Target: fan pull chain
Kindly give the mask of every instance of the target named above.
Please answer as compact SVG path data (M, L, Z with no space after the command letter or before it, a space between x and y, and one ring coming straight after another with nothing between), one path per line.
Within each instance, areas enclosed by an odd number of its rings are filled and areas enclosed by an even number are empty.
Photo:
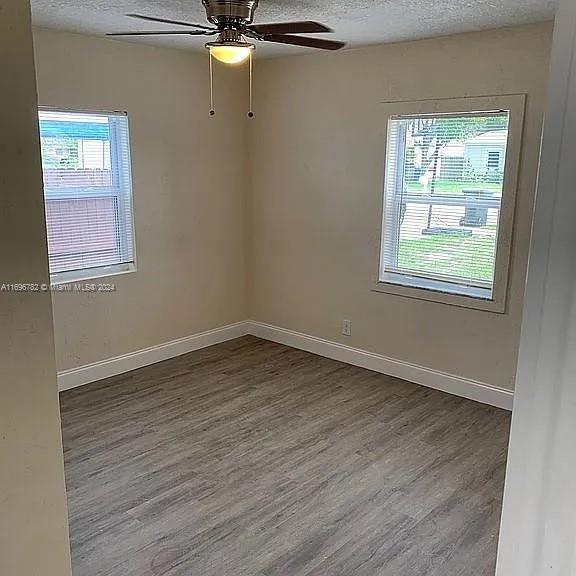
M253 119L254 113L252 108L253 100L253 50L250 50L249 59L249 108L248 117Z
M215 115L214 104L214 97L213 74L213 58L211 52L209 52L209 64L210 86L210 109L209 113L211 117Z

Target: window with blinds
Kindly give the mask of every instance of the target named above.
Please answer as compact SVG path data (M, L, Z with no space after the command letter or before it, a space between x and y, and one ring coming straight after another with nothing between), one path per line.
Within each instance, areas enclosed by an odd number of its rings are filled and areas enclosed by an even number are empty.
M53 279L70 280L99 276L131 270L134 266L133 220L128 120L126 114L64 111L40 109L39 120L50 272Z
M509 133L510 111L495 111L437 114L393 115L389 117L384 192L383 230L380 257L380 281L434 291L463 295L491 301L493 295L495 268Z

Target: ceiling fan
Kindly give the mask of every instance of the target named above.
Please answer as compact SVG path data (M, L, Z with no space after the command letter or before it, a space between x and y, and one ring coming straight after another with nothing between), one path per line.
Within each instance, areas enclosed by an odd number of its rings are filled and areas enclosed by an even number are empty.
M212 56L223 62L231 64L240 63L248 58L255 46L245 39L330 50L338 50L345 46L344 42L304 36L298 34L321 33L330 33L334 31L323 24L311 21L290 22L266 24L253 24L254 13L258 5L258 0L202 0L210 26L137 14L127 14L127 16L146 21L184 26L192 29L183 29L156 31L120 32L107 34L110 36L146 36L163 35L218 36L217 40L206 44Z
M315 48L325 50L338 50L346 46L343 42L301 35L299 34L332 33L332 29L323 24L312 21L303 21L263 24L253 24L254 16L259 0L202 0L210 26L199 24L138 14L126 14L130 17L145 21L176 25L182 27L173 30L125 32L108 33L107 36L159 36L178 35L201 36L218 36L216 40L206 44L210 57L210 115L214 116L212 57L226 64L239 64L250 58L250 109L247 115L252 119L252 56L255 46L249 40L260 41Z

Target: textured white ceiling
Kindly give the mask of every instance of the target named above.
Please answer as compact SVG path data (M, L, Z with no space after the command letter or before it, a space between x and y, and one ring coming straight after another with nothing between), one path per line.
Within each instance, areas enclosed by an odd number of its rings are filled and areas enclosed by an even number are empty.
M554 16L557 0L260 0L255 21L262 22L308 19L320 21L332 27L337 32L331 37L346 41L352 46L407 40L549 20ZM123 15L132 12L205 24L205 13L200 0L31 0L34 25L96 35L117 31L168 29L164 25L140 22ZM206 38L180 37L139 39L134 41L201 51ZM259 44L258 55L266 55L305 52L307 49Z

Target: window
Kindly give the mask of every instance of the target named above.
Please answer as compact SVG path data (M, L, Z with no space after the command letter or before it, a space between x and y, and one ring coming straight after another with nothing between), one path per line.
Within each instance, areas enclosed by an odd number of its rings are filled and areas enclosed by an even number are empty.
M416 111L411 111L409 104L399 105L400 113L391 110L387 117L387 142L380 261L377 289L409 296L498 311L504 311L510 242L523 107L523 97L512 97L454 100L414 104Z
M132 203L128 124L127 115L120 113L75 112L40 109L39 119L50 273L53 281L66 281L83 279L134 270L134 251Z

